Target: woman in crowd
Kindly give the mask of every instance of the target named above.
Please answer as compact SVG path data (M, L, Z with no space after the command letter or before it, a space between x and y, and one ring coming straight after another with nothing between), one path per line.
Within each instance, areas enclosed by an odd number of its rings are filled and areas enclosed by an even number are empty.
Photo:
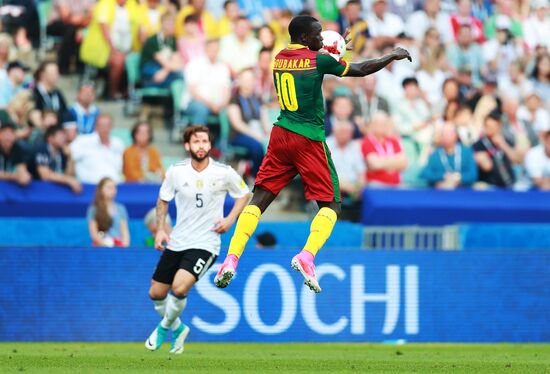
M125 207L114 201L117 193L116 183L111 178L102 178L99 182L96 188L95 198L93 204L89 206L87 213L87 218L90 235L94 246L105 247L128 247L130 243L130 236L128 226L128 215Z
M152 128L147 122L139 122L134 125L131 133L133 144L125 150L123 157L123 172L127 182L161 182L164 176L164 171L161 162L160 152L151 144L153 139Z
M184 18L184 25L183 27L185 32L183 36L179 37L177 41L177 48L182 60L183 65L185 65L190 61L198 57L201 57L205 55L205 35L200 30L199 25L200 17L196 14L191 14Z
M542 101L548 104L550 100L550 54L545 54L537 58L531 80L533 84L534 89L540 97Z

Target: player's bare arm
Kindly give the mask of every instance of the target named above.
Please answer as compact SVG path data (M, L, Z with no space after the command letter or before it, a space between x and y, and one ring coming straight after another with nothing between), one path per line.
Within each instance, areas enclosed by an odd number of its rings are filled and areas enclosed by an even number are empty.
M168 202L164 201L159 198L157 202L156 209L156 216L157 230L155 238L155 249L164 250L164 245L168 243L169 239L169 235L164 231L164 225L166 218L168 210Z
M244 208L249 202L252 196L252 193L249 193L244 196L235 200L234 206L228 215L222 219L216 222L214 229L214 231L221 234L227 232L235 222L238 217Z
M372 74L382 69L392 62L399 60L407 59L412 62L412 59L408 51L400 47L396 47L390 54L383 56L379 58L371 59L362 62L356 63L351 63L348 71L346 76L351 77L361 77Z

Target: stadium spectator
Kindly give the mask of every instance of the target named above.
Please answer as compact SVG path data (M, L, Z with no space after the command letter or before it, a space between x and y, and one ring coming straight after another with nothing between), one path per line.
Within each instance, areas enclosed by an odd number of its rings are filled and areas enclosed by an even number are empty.
M79 45L82 31L89 25L92 17L92 11L96 1L90 0L54 0L52 6L49 23L46 29L47 34L53 36L60 37L61 41L57 53L59 70L61 74L68 74L70 71L71 60L78 57Z
M276 45L277 40L274 32L269 25L262 25L257 31L257 38L261 45L261 49L270 49L278 52L282 49L280 45Z
M135 12L136 9L134 1L120 0L114 1L100 1L97 5L94 11L94 15L80 49L80 57L83 62L99 69L104 69L108 66L109 84L109 93L111 98L122 98L122 92L121 83L124 70L125 55L131 51L133 41L137 32L137 22Z
M538 135L532 123L522 120L518 117L519 103L517 99L508 97L503 97L502 102L502 110L503 114L502 119L502 127L503 135L514 144L517 151L524 155L532 147L538 145L539 141Z
M396 15L388 12L388 7L387 0L374 0L372 4L372 12L369 13L367 20L370 34L374 39L375 46L379 47L389 43L395 43L398 41L397 37L405 31L404 21Z
M362 154L366 161L367 167L366 179L369 186L399 186L401 182L400 172L406 169L408 165L408 161L403 151L399 138L393 135L393 130L391 125L389 116L383 112L379 112L374 115L370 122L367 134L363 140L362 147Z
M3 12L2 22L3 30L11 35L15 35L19 29L23 28L31 40L34 48L38 48L40 45L40 24L39 15L37 9L36 1L32 0L2 0L1 4Z
M550 101L550 55L547 53L537 58L535 62L535 67L532 74L531 79L532 84L534 89L541 99L547 106Z
M128 227L128 214L126 208L121 204L115 202L117 191L116 183L111 179L106 177L101 179L97 185L93 203L88 207L87 214L87 218L90 236L94 246L103 247L128 247L130 243L130 235Z
M472 149L461 144L458 138L457 130L454 124L448 122L442 125L439 130L439 146L431 154L426 165L421 173L421 177L425 180L432 186L443 189L453 189L459 187L467 187L473 184L477 179L477 166L474 159Z
M498 111L494 111L485 117L484 126L484 133L479 141L474 144L474 157L479 169L479 181L486 183L487 185L499 187L511 187L515 181L515 175L512 167L513 163L517 163L521 162L520 156L516 151L513 144L506 140L502 133L501 115Z
M144 85L149 86L168 88L174 81L182 78L180 71L183 65L179 54L177 53L176 40L174 36L174 26L175 18L172 13L168 12L161 16L161 27L160 32L148 38L144 45L141 53L140 66Z
M234 32L221 39L220 46L220 59L230 67L233 76L235 76L244 69L253 67L257 64L259 51L262 47L261 43L252 35L250 22L245 16L240 16L236 22Z
M231 79L230 72L227 66L218 59L219 51L219 41L215 39L213 40L208 40L206 44L206 56L190 62L185 68L185 80L188 86L188 90L184 94L182 98L182 106L189 116L192 124L197 124L206 125L209 114L219 114L227 105L230 98Z
M335 122L332 134L325 142L330 150L333 163L338 175L340 191L342 196L342 212L341 219L358 222L360 217L360 203L362 190L365 185L365 173L366 169L364 160L361 153L361 145L358 140L353 140L354 128L350 121Z
M550 39L548 33L550 29L550 20L548 16L548 10L550 5L548 0L533 0L531 2L532 12L528 19L523 22L523 26L524 40L529 49L532 51L538 46L545 46L550 49Z
M82 185L74 176L74 166L67 144L66 136L61 126L54 126L47 129L44 137L46 141L37 147L29 161L29 169L35 179L66 185L76 194L82 192Z
M144 223L146 227L150 234L146 239L144 244L148 247L154 247L155 237L157 230L156 207L150 209L147 213L144 218ZM171 217L167 213L165 223L164 230L169 236L172 230L172 222Z
M0 33L0 79L3 79L7 74L7 66L10 60L13 43L12 37L8 34L4 33Z
M12 181L22 186L28 185L31 181L32 178L26 166L26 156L24 148L16 141L16 127L11 121L2 121L0 124L0 180Z
M234 25L240 14L240 10L238 2L235 0L225 0L223 4L223 15L220 19L218 25L219 35L217 36L221 38L228 35L234 31Z
M533 92L525 96L524 106L523 104L518 110L518 118L523 121L531 124L538 133L545 132L550 130L550 116L548 110L542 107L542 103L540 97L534 92Z
M277 96L273 82L273 73L271 64L273 60L273 50L262 48L259 53L258 63L255 69L255 73L257 78L257 83L256 92L261 98L263 103L267 105L274 103L278 106Z
M177 39L177 48L184 66L192 60L196 58L203 57L205 54L205 38L204 34L200 32L199 25L199 17L195 14L189 14L184 20L184 26L185 34Z
M349 122L352 126L354 130L353 134L353 138L356 139L363 137L361 131L358 125L354 122L353 117L353 111L354 109L352 100L350 96L346 95L336 95L333 100L331 104L332 109L331 114L326 116L325 121L325 131L327 136L331 134L333 129L338 123L345 122Z
M477 126L474 120L472 110L467 105L461 104L457 108L454 118L452 120L456 128L460 142L466 146L472 146L480 138L481 128Z
M35 108L40 111L48 110L52 110L59 114L65 112L67 109L66 101L62 93L57 86L59 79L59 71L56 62L46 61L41 63L35 74L35 82L36 84L33 90L33 94L35 103Z
M434 131L434 126L430 109L422 92L419 88L418 81L413 77L404 79L402 84L405 94L404 98L396 108L394 115L394 120L397 126L397 129L402 137L410 138L416 145L418 150L421 155L427 156L427 151L433 137Z
M124 151L123 158L123 170L126 182L161 182L164 176L164 172L159 151L152 145L153 135L151 126L145 122L139 122L134 125L131 133L133 144Z
M73 113L69 111L62 115L60 121L60 125L63 130L64 131L67 145L68 146L75 140L78 135L78 129L77 120Z
M447 67L445 49L443 45L440 41L440 35L436 28L429 27L425 34L420 51L420 68L416 74L420 89L425 93L428 100L432 106L438 104L442 98L442 87L445 80Z
M204 35L206 39L218 38L220 37L218 28L218 24L215 18L209 11L205 9L205 4L206 0L190 0L186 6L182 7L178 14L177 13L175 28L175 34L178 38L186 34L183 26L183 22L186 17L191 14L197 14L200 18L199 27L200 25L200 32Z
M78 134L91 134L95 129L95 123L100 113L100 109L95 105L96 93L94 84L91 82L85 82L79 86L77 94L77 101L71 106L69 110L76 120L78 130Z
M509 19L504 17L497 19L496 26L496 37L488 40L484 43L482 49L484 57L484 61L489 65L489 73L495 74L499 78L508 74L509 68L512 63L520 59L524 53L522 40L512 37L510 30L511 24Z
M133 49L139 51L148 38L158 33L161 27L161 17L167 10L166 5L159 0L144 0L138 6L136 13L136 18L139 22L138 31L136 35L137 37L133 43Z
M410 35L419 42L423 39L426 32L429 28L434 28L441 34L441 39L445 44L450 43L453 39L453 32L449 15L441 11L441 7L440 0L426 0L424 3L424 8L413 13L407 20L405 29L409 35Z
M458 32L461 25L465 24L470 25L473 38L478 43L483 43L485 39L483 31L483 24L480 19L472 15L472 0L457 0L457 12L451 16L450 20L453 33L454 40L456 40L458 36Z
M11 101L15 95L19 92L24 89L23 84L25 77L25 72L29 70L26 66L17 61L9 63L6 68L7 72L6 76L0 77L0 108L5 108Z
M377 94L377 90L378 80L375 74L371 74L359 79L358 88L356 91L357 103L361 119L364 124L369 123L374 114L381 111L390 114L390 107L387 100Z
M22 90L14 96L8 105L5 111L9 119L17 126L16 135L17 139L28 139L32 132L34 127L40 125L41 121L41 113L35 110L34 107L33 95L31 91L27 90Z
M459 27L457 39L456 43L451 44L447 51L448 60L451 66L457 71L467 71L471 72L474 84L477 86L481 84L481 76L487 71L484 67L484 61L482 51L479 45L474 42L471 26L466 24Z
M525 158L525 168L529 177L530 177L533 185L537 188L544 191L550 191L550 130L543 133L541 144L529 150Z
M522 70L522 66L519 61L515 61L510 64L507 74L500 75L497 79L499 93L520 100L525 97L533 91L532 84L527 78Z
M348 0L342 9L337 20L340 33L344 33L347 29L351 30L349 36L353 42L354 51L359 54L360 54L363 49L366 45L367 41L370 36L368 23L362 19L361 15L362 11L362 5L360 0Z
M252 69L247 69L240 73L237 80L237 91L230 101L227 111L233 134L229 143L233 146L245 148L247 152L247 157L252 163L250 172L252 177L256 176L264 156L264 145L267 141L269 132L269 127L262 122L262 117L261 98L255 93L256 81L256 77Z
M122 158L124 150L124 146L120 140L110 136L112 128L112 117L101 113L96 122L95 132L87 135L80 135L71 143L70 148L75 165L76 177L83 183L89 183L94 184L104 177L108 177L116 182L121 182L122 166Z
M513 6L514 0L496 0L496 6L495 13L487 19L484 23L484 34L487 39L491 39L496 36L497 28L497 24L500 20L508 18L510 23L510 27L509 28L512 35L517 38L522 38L523 34L521 21L514 15L513 10L514 12Z

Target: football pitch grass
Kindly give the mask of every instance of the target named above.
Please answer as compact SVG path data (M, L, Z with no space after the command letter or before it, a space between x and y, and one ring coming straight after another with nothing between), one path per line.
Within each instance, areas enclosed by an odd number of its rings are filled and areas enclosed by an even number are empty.
M310 373L345 372L370 373L550 373L550 344L409 344L403 345L319 343L299 344L288 344L194 343L186 344L186 351L181 355L168 355L169 344L165 344L158 352L148 352L141 343L0 343L0 373L127 373L131 372L148 373L173 372L190 373L201 372L206 373L229 372L262 373L277 372Z

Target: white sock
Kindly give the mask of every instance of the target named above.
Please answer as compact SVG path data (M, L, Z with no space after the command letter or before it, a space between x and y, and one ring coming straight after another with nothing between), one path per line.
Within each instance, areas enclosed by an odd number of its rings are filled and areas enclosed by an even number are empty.
M167 297L163 298L165 299L159 300L153 300L154 304L154 308L157 313L162 317L164 317L166 309L167 299Z
M181 314L185 307L187 302L187 297L182 298L178 298L171 294L167 298L168 300L166 305L166 309L164 317L161 322L161 326L165 328L170 328L174 330L180 326L181 322L179 319L180 314Z

